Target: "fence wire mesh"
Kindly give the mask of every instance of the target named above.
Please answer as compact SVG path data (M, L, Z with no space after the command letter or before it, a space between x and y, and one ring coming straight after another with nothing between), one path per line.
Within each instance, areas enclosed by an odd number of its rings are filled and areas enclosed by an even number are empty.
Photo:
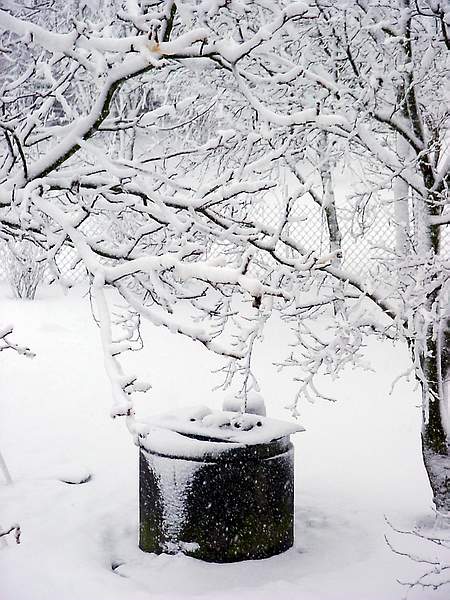
M356 211L340 207L337 211L342 238L342 269L353 275L365 278L378 271L383 263L395 254L396 244L396 227L392 204L388 204L368 207L363 211ZM317 257L330 252L330 242L327 225L322 208L313 202L299 204L290 214L288 222L285 226L287 234L308 253L314 252ZM70 286L87 280L87 272L75 248L69 245L63 245L55 255L53 266L45 266L43 280L49 283L59 277L64 282ZM273 229L279 228L285 215L281 201L273 198L258 205L253 211L255 221ZM98 217L88 219L82 226L85 234L97 240L108 239L113 226L106 218ZM5 241L0 240L0 281L8 279L9 248ZM444 226L443 230L441 254L450 257L450 226ZM221 244L214 243L206 255L210 257L221 253ZM411 231L415 228L414 217L411 223ZM258 262L268 260L259 255Z
M388 205L370 209L361 214L343 207L337 209L337 215L342 238L341 243L342 256L341 263L342 269L353 275L369 275L371 268L379 264L395 251L396 237L396 227L393 219L391 207ZM313 253L318 257L329 254L331 250L327 223L323 209L317 204L313 202L306 202L296 206L290 213L287 222L284 226L284 233L303 249L303 254ZM258 206L258 218L264 226L276 229L281 227L285 214L281 201L275 201Z

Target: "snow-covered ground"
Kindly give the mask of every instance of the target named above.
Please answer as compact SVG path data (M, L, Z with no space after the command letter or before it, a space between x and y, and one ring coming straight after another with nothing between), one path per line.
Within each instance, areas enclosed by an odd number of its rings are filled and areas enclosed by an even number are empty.
M406 348L373 341L366 349L375 372L349 370L337 383L322 382L341 399L336 403L319 402L304 406L301 421L307 431L296 435L296 544L292 550L271 559L223 565L208 564L183 556L158 556L142 553L137 546L137 452L123 421L109 419L110 398L97 329L91 317L88 298L77 288L65 296L58 290L43 289L35 302L12 300L6 287L2 287L0 303L1 321L14 324L16 341L28 344L37 356L31 360L11 352L1 352L0 447L14 480L7 486L0 472L0 528L18 521L23 532L20 546L11 539L0 547L0 600L124 600L193 598L255 600L388 600L401 599L407 591L396 580L415 581L423 572L423 566L391 552L384 539L387 534L398 550L421 551L414 538L396 535L385 521L386 515L395 526L408 529L432 517L431 495L422 465L419 438L420 417L419 396L411 383L400 382L391 396L387 395L393 379L407 367ZM147 400L139 400L139 412L146 415L189 404L204 403L219 409L224 394L210 391L219 378L210 371L220 363L201 346L153 326L145 329L146 349L132 355L133 368L152 381L153 387ZM258 367L270 417L290 418L282 405L292 398L294 389L286 374L277 374L271 362L284 356L287 339L275 319L268 327L265 343L259 348ZM411 599L449 599L450 587L436 591L419 589L410 592ZM60 480L83 479L89 472L91 480L81 485L71 485Z

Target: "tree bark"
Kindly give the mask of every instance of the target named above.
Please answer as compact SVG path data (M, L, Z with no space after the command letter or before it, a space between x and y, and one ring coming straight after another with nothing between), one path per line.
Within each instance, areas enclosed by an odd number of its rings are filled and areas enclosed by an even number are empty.
M332 174L333 162L330 154L331 150L328 146L329 142L327 133L323 132L323 143L322 147L324 155L329 154L321 166L320 173L322 181L323 192L322 197L322 209L327 224L330 246L330 252L334 254L332 265L338 268L341 268L342 258L342 236L338 220ZM344 310L344 300L338 300L334 302L334 308L335 314L342 314ZM339 284L341 288L343 284Z
M450 463L449 448L446 423L447 414L446 379L448 375L449 361L449 347L450 335L448 317L444 311L444 318L440 317L440 306L439 290L435 289L428 297L426 306L427 312L432 314L436 311L440 320L436 331L433 327L433 323L428 324L425 347L421 354L421 366L424 378L422 382L423 419L422 436L422 452L425 466L433 493L433 497L437 510L444 512L450 512ZM439 252L439 242L440 232L438 226L429 226L427 240L429 250L436 254Z
M443 374L447 367L446 335L442 339L439 288L431 286L432 292L428 295L424 307L419 306L416 312L418 330L414 332L413 346L415 355L419 357L420 367L417 373L422 389L423 420L421 437L423 459L433 493L433 497L437 510L446 512L450 510L450 461L446 427L444 423L447 416L446 399L444 393ZM415 253L427 259L435 258L440 252L440 227L430 224L430 217L438 214L441 206L438 198L435 194L435 181L431 158L432 154L428 146L422 113L422 107L418 100L414 73L407 70L403 87L398 97L403 115L409 122L414 133L427 149L415 158L428 195L416 198L415 207ZM411 12L405 23L403 46L406 64L414 64L412 24ZM420 311L424 308L427 315L437 315L438 323L433 322L433 316L425 326L425 339L423 339L419 321L423 318ZM404 160L407 156L407 149L402 144L398 149L400 158ZM411 0L402 0L401 4L410 12ZM431 274L430 281L437 276Z

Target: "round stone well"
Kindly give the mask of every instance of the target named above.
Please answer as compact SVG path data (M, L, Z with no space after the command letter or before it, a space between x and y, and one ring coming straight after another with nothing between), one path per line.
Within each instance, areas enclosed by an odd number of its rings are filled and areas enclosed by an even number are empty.
M146 433L139 435L140 457L140 513L139 546L144 552L163 553L182 553L208 562L227 562L265 558L281 553L294 545L294 457L289 435L304 429L296 423L290 423L252 414L229 412L214 412L205 407L198 407L181 413L162 415L147 422Z

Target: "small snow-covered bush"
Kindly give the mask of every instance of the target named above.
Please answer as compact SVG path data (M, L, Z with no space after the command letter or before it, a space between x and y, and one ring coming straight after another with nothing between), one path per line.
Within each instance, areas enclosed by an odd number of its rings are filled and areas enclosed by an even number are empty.
M38 247L32 242L28 240L20 240L8 245L9 251L7 254L6 264L8 281L14 294L17 298L28 299L34 299L38 285L42 280L44 272L44 263L40 259L40 252Z

